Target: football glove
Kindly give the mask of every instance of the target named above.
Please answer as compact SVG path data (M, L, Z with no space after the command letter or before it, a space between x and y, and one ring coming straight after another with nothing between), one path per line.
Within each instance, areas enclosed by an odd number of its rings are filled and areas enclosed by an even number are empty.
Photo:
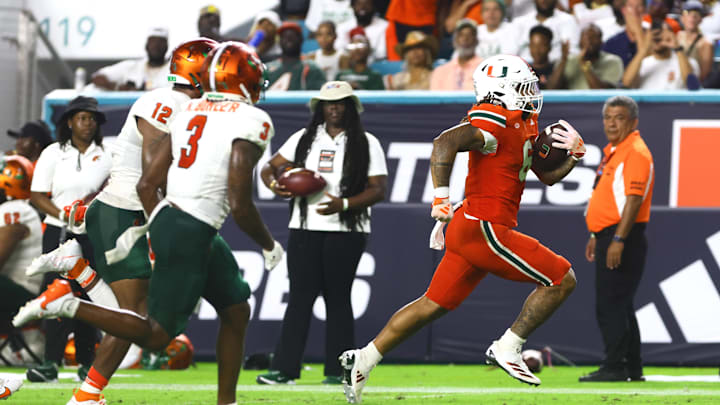
M449 198L438 198L436 197L432 204L431 217L438 221L443 222L448 222L452 219L454 211L451 203L450 202Z
M265 262L265 270L269 271L273 270L280 262L284 254L284 249L278 241L274 241L274 245L272 250L262 250Z
M72 204L64 207L63 211L65 215L61 219L67 226L71 228L76 226L83 222L88 207L84 204L82 200L75 200Z
M559 120L559 122L563 127L567 128L567 131L559 128L556 128L551 135L556 142L552 142L552 146L558 148L568 150L568 154L573 157L574 160L578 161L583 158L586 151L583 140L580 135L567 121Z

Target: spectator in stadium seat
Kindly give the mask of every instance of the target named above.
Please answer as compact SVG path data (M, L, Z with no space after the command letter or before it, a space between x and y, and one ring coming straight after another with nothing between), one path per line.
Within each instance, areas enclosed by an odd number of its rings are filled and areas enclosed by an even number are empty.
M350 20L353 16L353 9L351 6L351 0L310 0L309 8L305 20L305 25L312 35L318 29L320 22L328 20L334 22L336 27L345 22Z
M280 56L281 50L277 40L277 29L281 26L281 22L280 18L276 12L270 10L266 10L259 13L255 16L254 21L247 39L244 41L254 47L261 60L266 63L276 59Z
M647 253L646 226L649 220L654 183L653 158L638 130L639 111L636 102L627 96L615 96L605 102L602 112L604 130L609 142L604 149L604 157L598 169L594 189L586 210L586 223L590 234L585 251L586 260L595 263L596 316L603 340L605 357L599 370L579 378L580 382L626 381L644 381L641 354L641 339L633 301L642 277Z
M614 0L611 2L612 12L612 16L598 19L594 23L601 29L603 42L622 32L624 30L625 22L622 11L626 4L627 0Z
M396 52L402 56L405 63L402 71L392 75L388 75L384 76L385 88L389 90L428 90L430 87L430 77L432 73L432 64L437 51L437 42L434 37L427 35L420 31L412 31L405 37L405 42L396 46Z
M371 52L371 48L368 37L364 36L362 27L357 27L353 32L352 42L348 46L350 68L343 70L337 74L335 80L348 82L354 90L385 90L382 77L383 76L368 67L368 57Z
M432 35L436 30L436 13L438 9L438 0L391 0L385 17L389 22L386 33L388 60L397 61L404 59L403 55L397 52L397 46L406 41L406 37L413 31L420 31L427 35Z
M638 37L642 35L641 19L645 11L645 4L643 0L626 0L625 4L622 8L622 19L624 23L624 30L609 38L603 38L603 51L619 56L626 68L637 52L637 43Z
M553 32L547 27L543 25L537 25L530 30L529 37L529 48L531 56L531 61L530 65L533 69L539 80L539 85L540 89L557 89L561 86L563 77L562 76L567 61L569 44L564 43L560 60L556 63L549 59L551 45L553 37Z
M662 27L647 30L638 42L638 51L624 72L622 83L624 87L653 90L697 89L699 85L697 77L699 70L698 62L688 57L683 47L679 44L676 36L671 27L662 22Z
M314 62L301 60L301 49L303 40L301 27L297 23L291 22L284 22L278 30L282 52L281 57L267 65L268 78L270 86L269 91L302 90L318 90L326 80L325 74Z
M472 19L478 25L483 23L482 6L483 0L446 0L447 8L447 15L443 20L443 27L446 33L453 33L456 25L461 19L466 18Z
M125 60L109 66L103 67L93 74L91 80L93 86L104 90L117 90L124 91L147 90L170 86L167 77L170 62L165 58L168 48L168 31L164 28L152 28L148 35L145 48L146 58Z
M475 50L477 46L477 25L475 21L468 18L458 20L453 36L453 43L457 57L442 65L435 68L432 73L430 81L430 90L464 90L469 91L473 90L473 74L478 65L482 62L482 58L475 55Z
M703 18L707 13L704 5L698 0L689 0L684 4L681 19L684 29L678 32L678 41L680 45L684 47L687 55L697 61L700 69L699 79L703 80L710 74L713 64L713 46L707 39L699 29L699 25Z
M345 48L340 48L336 47L337 38L335 24L331 21L323 21L318 27L315 33L315 38L319 44L319 49L305 56L305 59L313 61L322 69L326 76L327 81L335 80L336 76L340 70L342 56L345 56Z
M327 315L324 372L326 384L341 384L342 371L336 357L346 348L354 346L354 321L350 297L353 281L370 232L370 207L385 198L387 171L384 153L378 140L364 130L359 116L363 107L347 82L333 81L323 85L319 95L310 100L312 117L308 125L291 136L262 168L261 175L263 183L281 198L293 197L276 182L284 167L305 167L322 174L328 183L325 192L305 197L295 197L291 202L290 232L287 247L287 264L290 283L288 303L283 321L281 334L269 372L258 376L256 381L261 384L287 384L300 377L303 354L307 339L314 302L319 295L323 295Z
M596 24L590 24L582 30L580 42L581 50L579 54L569 56L564 72L564 81L569 89L573 90L584 89L601 89L618 87L623 74L623 62L618 56L602 51L602 32Z
M558 0L535 0L535 10L525 16L514 18L513 23L517 29L518 35L521 41L518 55L527 60L531 58L529 46L530 32L536 25L542 25L550 29L553 34L553 41L551 45L549 59L552 61L559 61L562 53L562 44L566 42L570 43L570 50L573 54L577 52L580 35L580 30L575 18L571 15L556 8Z
M41 153L47 146L53 142L48 126L44 121L40 120L26 122L19 130L7 130L7 134L11 137L16 139L15 145L15 149L6 154L16 154L26 158L35 165Z
M97 100L90 97L79 96L69 102L66 110L56 123L57 141L45 148L37 162L31 187L31 203L46 215L44 221L46 225L42 240L42 253L50 252L69 239L76 239L82 247L83 255L94 268L94 258L91 244L83 227L70 226L67 211L63 208L70 205L76 200L81 200L100 190L108 177L111 165L111 155L103 149L101 126L106 120L104 115L98 108ZM27 378L34 382L45 382L57 379L57 367L62 361L68 332L75 330L76 358L81 366L77 373L83 381L94 359L95 346L100 339L96 329L82 322L66 319L45 321L46 344L44 364L28 369ZM56 273L47 273L43 279L42 290L60 276ZM87 299L79 285L71 280L72 289Z
M212 39L218 42L224 41L223 37L220 33L220 24L221 26L220 12L219 8L213 5L208 5L200 9L197 23L198 35L201 37Z
M362 27L369 41L372 52L368 59L368 63L386 59L387 55L386 38L386 31L388 24L386 20L377 15L375 7L372 0L351 0L354 16L341 24L337 25L337 33L336 48L342 50L350 43L351 39L350 32L357 27Z
M483 59L499 54L507 54L514 55L518 53L519 44L520 40L517 35L515 26L512 23L505 21L506 13L506 6L504 0L484 0L482 6L483 24L478 26L478 43L476 54Z

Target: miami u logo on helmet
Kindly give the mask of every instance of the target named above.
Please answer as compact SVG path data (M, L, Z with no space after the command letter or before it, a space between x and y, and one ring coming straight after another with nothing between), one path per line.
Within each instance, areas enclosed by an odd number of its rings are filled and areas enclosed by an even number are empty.
M503 78L507 76L508 68L507 66L503 66L501 72L500 71L498 75L497 69L495 69L495 75L493 75L493 70L494 70L492 65L485 65L487 66L483 67L483 71L486 71L488 77L499 78Z

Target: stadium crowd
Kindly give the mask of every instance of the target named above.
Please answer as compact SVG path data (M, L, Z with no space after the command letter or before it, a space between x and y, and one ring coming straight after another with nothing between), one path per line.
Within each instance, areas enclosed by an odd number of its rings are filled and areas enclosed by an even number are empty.
M720 2L713 0L513 0L282 0L277 10L267 10L255 15L248 35L243 38L228 38L221 34L221 10L212 4L202 8L198 18L198 35L218 40L237 40L251 44L268 67L271 91L298 90L317 90L326 80L346 80L357 90L471 90L471 72L486 58L499 54L516 54L524 58L541 78L541 89L596 89L617 88L662 90L720 88L720 64L716 63L720 37ZM150 31L146 45L147 57L140 62L147 67L144 83L140 83L138 64L126 61L101 69L92 76L92 85L106 89L129 90L148 90L166 84L154 78L158 69L166 67L157 59L158 50L167 50L167 30L154 28ZM128 74L122 76L123 65Z

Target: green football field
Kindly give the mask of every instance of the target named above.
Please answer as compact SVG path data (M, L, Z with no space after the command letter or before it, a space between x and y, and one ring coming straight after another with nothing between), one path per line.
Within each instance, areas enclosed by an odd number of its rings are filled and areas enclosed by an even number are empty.
M380 365L371 374L363 396L363 404L520 404L525 405L626 404L720 404L720 380L717 368L668 368L646 367L645 372L651 381L639 383L577 383L578 376L593 370L592 367L563 367L545 368L538 376L544 381L540 387L532 387L516 382L499 369L483 365ZM199 363L195 368L179 371L158 371L124 370L112 379L104 393L109 405L163 405L215 404L216 365L212 363ZM296 386L263 386L255 384L255 378L259 371L243 371L238 385L238 404L346 404L341 386L327 386L322 384L322 365L310 364ZM39 405L64 405L79 384L70 378L74 370L66 369L58 384L26 383L22 389L11 397L6 404ZM0 375L15 373L21 376L22 369L0 368Z

